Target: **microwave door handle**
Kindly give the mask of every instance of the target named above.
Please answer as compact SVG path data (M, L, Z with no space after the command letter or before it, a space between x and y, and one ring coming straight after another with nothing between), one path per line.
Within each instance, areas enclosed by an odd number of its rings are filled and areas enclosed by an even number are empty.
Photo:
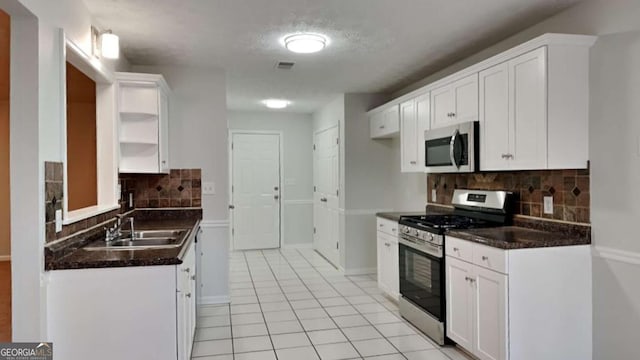
M460 130L456 129L451 137L450 144L450 154L449 152L451 162L455 167L459 169L460 167L459 163L458 162L455 157L454 151L456 143L460 135L459 131Z

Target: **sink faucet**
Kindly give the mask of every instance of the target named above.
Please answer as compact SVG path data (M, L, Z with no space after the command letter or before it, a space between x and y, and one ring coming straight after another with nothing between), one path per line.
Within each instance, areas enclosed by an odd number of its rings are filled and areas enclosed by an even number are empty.
M116 224L111 228L105 228L106 232L105 237L105 241L108 242L115 240L121 236L121 231L124 225L128 223L130 224L130 240L134 240L135 238L134 221L134 217L129 217L127 222L122 222L124 216L120 214L116 215L116 219L117 217Z

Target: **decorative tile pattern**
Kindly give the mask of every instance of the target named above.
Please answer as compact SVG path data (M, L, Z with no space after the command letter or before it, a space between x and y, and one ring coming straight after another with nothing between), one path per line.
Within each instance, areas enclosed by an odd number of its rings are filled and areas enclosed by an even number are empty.
M129 193L134 193L134 207L139 208L192 207L200 207L202 202L201 181L201 169L172 169L169 174L120 174L119 179L123 193L123 198L127 198Z
M516 197L514 213L539 218L560 220L581 223L590 223L590 175L589 170L572 170L527 171L463 174L428 174L427 179L429 202L446 205L450 205L453 192L457 188L482 190L504 190L513 192ZM544 196L552 196L554 201L554 215L543 214L543 200ZM430 198L433 189L436 189L437 197L435 201Z

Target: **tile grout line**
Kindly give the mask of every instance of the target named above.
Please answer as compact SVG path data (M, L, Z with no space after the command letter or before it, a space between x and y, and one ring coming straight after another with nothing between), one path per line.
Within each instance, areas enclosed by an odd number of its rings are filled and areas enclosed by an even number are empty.
M327 281L326 277L320 272L318 272L323 279L337 292L338 292L361 317L382 336L383 340L384 339L396 349L398 354L399 354L406 359L406 356L392 343L376 328L374 324L369 321L354 305L355 304L350 303L342 293L335 288L331 282ZM376 299L354 283L351 279L349 279L346 275L342 275L346 279L351 283L352 283L369 296L378 303ZM340 328L340 330L357 352L364 358L353 344L349 338ZM315 268L312 263L310 263L308 259L298 251L300 254L311 266ZM380 354L372 356L385 355L391 355L389 354Z
M320 355L303 325L301 320L293 307L289 298L287 297L285 292L280 283L280 281L274 271L268 259L264 254L264 251L261 251L262 255L266 262L270 270L273 275L278 287L285 298L288 304L301 327L305 335L309 341L319 359L321 359ZM284 258L288 265L296 275L298 278L298 275L285 257L279 252L280 256ZM300 281L304 283L300 278ZM299 348L298 346L293 348Z

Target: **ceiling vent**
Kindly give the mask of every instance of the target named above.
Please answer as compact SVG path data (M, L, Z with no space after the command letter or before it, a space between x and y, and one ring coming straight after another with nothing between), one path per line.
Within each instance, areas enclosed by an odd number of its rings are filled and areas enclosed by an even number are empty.
M276 68L278 69L289 70L293 67L295 63L291 62L279 62L276 64Z

